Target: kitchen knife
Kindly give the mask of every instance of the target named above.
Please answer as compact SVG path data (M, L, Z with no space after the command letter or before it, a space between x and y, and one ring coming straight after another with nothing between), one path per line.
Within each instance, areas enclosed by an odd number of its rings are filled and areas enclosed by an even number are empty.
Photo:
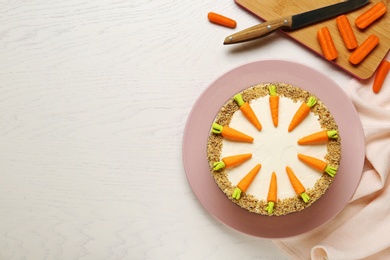
M321 21L340 15L359 8L365 5L371 1L369 0L348 0L342 2L306 12L290 16L286 16L259 24L236 33L229 36L225 38L224 44L231 44L243 42L252 40L260 38L270 34L279 29L293 30Z

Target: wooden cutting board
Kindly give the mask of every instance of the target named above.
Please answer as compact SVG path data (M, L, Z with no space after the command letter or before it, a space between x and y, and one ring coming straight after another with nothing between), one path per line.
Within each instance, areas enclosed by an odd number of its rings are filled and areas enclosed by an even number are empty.
M358 79L366 79L371 77L380 63L386 55L390 48L390 0L382 0L387 6L387 13L364 30L360 30L355 26L354 22L357 17L381 0L372 0L369 4L352 12L346 14L348 17L356 36L359 45L371 34L377 35L380 39L379 45L358 65L352 65L349 61L349 57L352 52L345 47L336 25L335 18L297 30L285 33L319 55L323 56L320 46L316 37L318 29L324 26L328 26L339 54L338 58L331 62L348 72ZM340 2L336 0L319 0L315 1L311 0L294 1L278 0L235 0L236 4L256 15L265 21L287 15L291 15L301 13L313 9Z

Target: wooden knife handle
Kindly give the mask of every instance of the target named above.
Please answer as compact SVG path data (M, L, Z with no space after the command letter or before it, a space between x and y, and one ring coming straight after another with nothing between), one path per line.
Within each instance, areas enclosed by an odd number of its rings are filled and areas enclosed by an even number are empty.
M225 38L224 44L231 44L243 42L252 40L263 37L270 34L279 29L291 28L292 24L292 15L264 22L231 35Z

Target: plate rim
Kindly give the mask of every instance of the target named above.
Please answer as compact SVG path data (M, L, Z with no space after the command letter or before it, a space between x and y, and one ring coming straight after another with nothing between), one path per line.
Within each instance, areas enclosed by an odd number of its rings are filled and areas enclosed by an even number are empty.
M240 65L224 73L218 77L202 92L193 105L188 117L184 130L182 144L182 156L184 169L189 183L197 199L210 214L221 223L242 233L258 237L269 238L285 238L301 234L317 228L328 222L341 212L356 191L362 175L365 155L365 144L363 128L360 119L352 102L347 95L335 81L318 70L305 64L294 61L273 59L250 62ZM337 175L333 183L324 196L305 210L283 216L265 216L250 212L231 202L219 188L212 177L208 167L207 156L203 162L200 154L204 155L207 146L202 152L198 144L204 142L205 134L208 136L211 124L210 120L211 116L206 113L211 113L212 109L202 106L206 99L207 95L212 94L218 97L218 102L213 102L214 109L219 108L234 94L255 84L273 82L281 82L299 86L293 82L310 81L303 84L315 83L313 79L318 77L322 79L320 84L329 84L329 89L318 89L314 86L309 91L314 94L321 100L332 101L324 103L334 116L338 126L342 126L340 134L342 138L342 155L339 172L345 172L344 168L349 169L346 165L344 157L349 155L343 153L345 149L343 143L349 144L353 142L358 145L358 149L353 149L359 158L355 160L354 169L359 169L358 173L353 176L352 185L347 187L347 193L343 192L339 198L335 197L339 192L340 182L345 182L345 177ZM346 135L344 121L336 118L342 116L345 111L348 111L348 121L352 120L354 133ZM331 196L330 200L336 199L336 208L330 213L319 209L320 206L332 206L327 197ZM200 185L198 180L194 179L199 172L204 170L205 163L207 167L207 173L201 174L202 181ZM241 86L223 86L219 86L227 80L232 80L232 84L238 82ZM285 228L286 232L276 230L271 226L279 222L278 226ZM189 168L191 164L203 166L201 171ZM269 80L278 76L291 82ZM319 221L312 221L311 218L318 219L317 212L327 215L321 216ZM189 150L193 151L194 149L199 151L195 155L196 159L188 159L194 158L194 154L189 155ZM205 112L209 119L199 118L200 114ZM288 222L300 225L294 228L289 226ZM333 102L330 94L338 94L333 98L338 100ZM205 191L214 197L208 198L204 195ZM307 221L304 226L300 221L301 217ZM349 140L352 136L360 140ZM291 70L292 74L281 69ZM216 110L211 117L215 118ZM246 224L240 222L250 221ZM340 98L344 102L338 102ZM233 218L240 218L238 221ZM198 128L193 130L194 126ZM303 75L308 72L312 73ZM340 120L343 124L339 124Z

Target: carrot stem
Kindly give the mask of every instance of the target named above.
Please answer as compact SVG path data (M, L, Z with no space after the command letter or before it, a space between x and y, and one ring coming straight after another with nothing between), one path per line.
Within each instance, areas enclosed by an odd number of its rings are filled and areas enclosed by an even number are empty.
M378 67L376 75L374 80L373 87L373 92L378 94L381 89L387 75L388 75L390 68L390 62L385 60L383 60Z

